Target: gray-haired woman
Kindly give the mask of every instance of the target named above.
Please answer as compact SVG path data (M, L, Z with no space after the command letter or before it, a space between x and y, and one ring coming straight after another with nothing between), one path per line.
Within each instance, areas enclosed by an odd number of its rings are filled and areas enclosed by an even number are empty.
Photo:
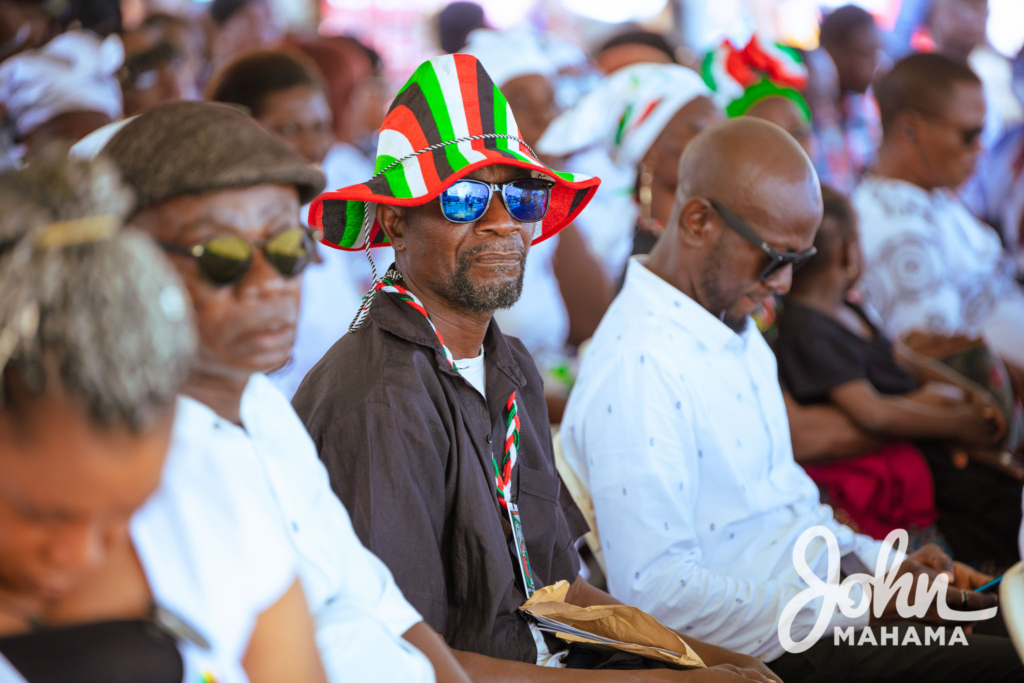
M167 458L177 395L190 367L196 342L188 301L175 273L148 238L119 228L131 200L108 165L43 159L18 174L0 175L0 440L0 680L153 681L267 681L271 680L322 681L309 615L297 584L287 540L260 511L268 502L249 492L264 490L228 466L185 455ZM203 564L218 567L197 582L192 568ZM288 633L286 647L277 647L280 633Z

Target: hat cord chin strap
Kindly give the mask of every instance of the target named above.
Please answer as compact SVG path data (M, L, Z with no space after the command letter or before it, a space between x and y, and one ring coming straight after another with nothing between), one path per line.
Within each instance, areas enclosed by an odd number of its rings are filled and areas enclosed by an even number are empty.
M370 232L373 222L373 213L370 209L372 203L366 202L364 206L364 218L361 232L363 236L365 253L371 267L373 281L369 290L362 298L360 307L355 317L349 327L349 332L355 332L362 324L366 317L380 281L370 250L371 245ZM532 157L539 162L537 155L529 145L515 135L488 133L463 137L429 146L396 160L374 175L371 180L383 175L393 168L421 154L445 147L452 144L483 139L506 139L513 140L527 149Z
M354 332L360 327L369 311L370 306L376 292L376 286L379 281L378 273L370 252L371 244L370 235L375 211L371 212L371 204L367 202L364 206L364 217L362 229L366 257L370 265L373 279L369 290L362 298L360 307L355 317L349 327L349 332Z

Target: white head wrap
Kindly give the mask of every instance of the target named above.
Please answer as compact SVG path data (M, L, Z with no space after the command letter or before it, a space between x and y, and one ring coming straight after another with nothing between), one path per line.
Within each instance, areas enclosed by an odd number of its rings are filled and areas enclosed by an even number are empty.
M597 145L605 146L616 165L631 169L636 167L674 115L688 103L700 96L711 96L711 91L696 72L678 65L666 64L634 64L618 70L551 123L535 149L540 153L556 156L566 156Z
M467 46L461 52L477 57L495 84L500 88L513 79L522 76L536 74L551 78L557 73L556 65L545 52L537 38L531 30L523 28L504 31L496 31L488 29L477 29L469 35Z
M13 120L20 135L26 135L58 115L76 111L92 111L107 114L113 121L122 115L122 98L120 85L115 75L124 60L124 50L119 36L112 35L101 41L95 34L85 31L71 31L60 35L39 49L18 54L0 63L0 100Z

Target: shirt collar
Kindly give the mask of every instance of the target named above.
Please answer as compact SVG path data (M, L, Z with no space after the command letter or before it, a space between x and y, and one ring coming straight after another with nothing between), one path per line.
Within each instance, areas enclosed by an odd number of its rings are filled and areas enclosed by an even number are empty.
M634 257L629 260L624 288L621 295L643 303L694 336L703 345L711 351L722 351L728 347L745 348L754 323L750 319L743 334L738 334L688 296L644 266L645 257Z
M434 350L438 368L443 372L454 375L458 375L449 365L437 336L421 315L399 299L384 292L377 292L374 297L367 316L382 329L403 340ZM526 381L504 335L500 330L496 321L492 317L483 344L487 364L493 364L507 376L517 386L524 386Z

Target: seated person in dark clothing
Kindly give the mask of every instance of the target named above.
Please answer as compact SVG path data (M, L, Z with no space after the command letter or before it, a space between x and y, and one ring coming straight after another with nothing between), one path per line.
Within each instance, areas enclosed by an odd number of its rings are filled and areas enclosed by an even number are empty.
M531 625L518 609L536 589L564 580L571 584L565 601L582 607L617 603L580 577L575 541L587 527L556 473L541 377L521 342L504 336L492 319L495 310L513 305L520 293L529 245L557 233L583 209L598 186L597 179L556 173L539 162L521 138L504 98L474 57L461 55L436 57L420 66L392 105L381 132L375 177L362 184L323 195L311 205L310 222L330 243L349 248L390 243L397 259L352 327L309 373L294 396L294 407L306 425L362 542L389 566L404 595L447 641L473 680L612 681L632 679L634 672L579 673L558 668L557 644ZM652 672L652 679L671 681L779 680L758 660L688 639L709 669Z
M959 470L951 465L950 449L981 455L997 447L1005 429L1002 413L985 391L943 365L917 355L900 345L896 347L877 327L866 310L849 301L849 293L856 285L863 266L856 215L849 201L839 193L823 187L824 219L815 241L819 253L796 275L779 322L779 335L776 346L780 377L795 401L803 405L829 405L839 408L863 431L885 441L881 447L866 455L830 463L804 463L805 469L826 490L833 503L847 511L863 532L882 537L896 527L921 532L937 520L957 559L970 563L1012 563L1019 520L1020 484L999 472L975 464ZM980 539L990 541L987 550Z

